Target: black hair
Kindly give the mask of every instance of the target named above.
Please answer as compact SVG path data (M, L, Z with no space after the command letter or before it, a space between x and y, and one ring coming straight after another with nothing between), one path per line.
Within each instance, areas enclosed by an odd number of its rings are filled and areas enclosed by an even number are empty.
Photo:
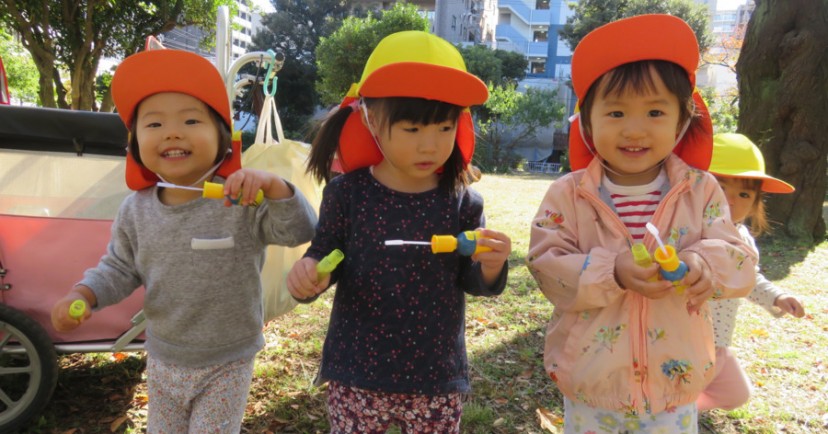
M365 98L364 103L380 120L376 128L390 128L397 122L406 121L418 124L427 125L449 121L458 122L464 108L453 104L420 98L398 97ZM359 111L358 106L339 108L327 118L320 125L314 138L306 170L320 181L329 181L332 174L330 168L337 150L341 132L348 118L353 111ZM439 187L454 191L468 184L465 174L466 168L459 146L455 140L455 145L450 156L444 165L439 181Z
M213 108L206 104L205 105L208 109L210 115L214 122L218 127L218 139L219 137L218 150L214 163L217 164L226 157L229 150L232 149L232 134L229 127L225 122L223 117ZM137 112L139 104L135 110L129 132L127 149L133 158L139 165L143 166L140 154L136 131L138 120Z
M656 89L650 69L654 70L669 91L678 98L680 111L679 125L683 125L688 119L692 119L688 134L701 126L698 121L700 118L694 107L693 96L693 88L686 71L680 66L672 62L657 60L644 60L621 65L604 74L591 85L584 98L580 108L580 114L584 131L587 135L591 135L591 116L590 111L596 97L597 90L602 83L606 83L601 96L605 97L611 94L620 95L627 91L631 91L641 94Z

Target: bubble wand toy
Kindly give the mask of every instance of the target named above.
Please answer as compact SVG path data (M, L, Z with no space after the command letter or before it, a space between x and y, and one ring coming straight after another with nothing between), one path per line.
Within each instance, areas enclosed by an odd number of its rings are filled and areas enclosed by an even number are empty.
M490 247L478 245L477 240L482 237L479 231L465 231L457 236L445 235L433 235L430 242L423 241L389 240L384 241L386 246L417 245L431 246L432 253L448 253L456 250L460 255L467 256L471 256L478 253L491 251Z
M682 295L687 287L680 284L681 279L686 275L688 268L684 262L679 260L674 247L669 245L665 246L660 238L658 229L651 223L647 222L646 227L649 232L654 236L659 245L653 255L655 260L661 267L660 273L664 279L671 281L676 288L677 294Z
M228 199L233 205L238 205L240 200L241 195L236 198L231 198L229 195L225 196L223 192L224 186L223 184L208 182L204 182L204 188L183 186L165 182L158 182L157 186L161 187L197 191L202 191L202 197L210 199ZM250 206L258 206L264 201L264 194L262 190L258 190L254 203Z
M646 268L651 266L653 262L651 256L647 250L645 245L641 243L635 243L631 249L636 265ZM650 282L658 280L658 276L654 276L648 279Z
M79 299L72 302L69 307L69 317L78 321L82 320L84 313L86 309L86 302Z
M344 258L344 254L340 249L335 249L317 263L316 267L317 275L317 281L321 281L325 277L333 271Z

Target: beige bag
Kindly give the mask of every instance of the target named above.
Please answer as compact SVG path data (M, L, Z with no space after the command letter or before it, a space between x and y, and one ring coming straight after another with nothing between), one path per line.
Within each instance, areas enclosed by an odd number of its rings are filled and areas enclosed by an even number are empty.
M305 173L305 164L310 151L310 144L285 139L275 102L271 95L266 95L258 123L254 144L244 151L241 158L243 167L264 170L278 175L293 184L307 199L314 208L318 209L321 198L321 187L312 177ZM308 243L292 248L274 245L268 246L262 274L264 321L268 322L292 310L298 304L289 293L286 284L286 277L294 263L302 257L308 247Z

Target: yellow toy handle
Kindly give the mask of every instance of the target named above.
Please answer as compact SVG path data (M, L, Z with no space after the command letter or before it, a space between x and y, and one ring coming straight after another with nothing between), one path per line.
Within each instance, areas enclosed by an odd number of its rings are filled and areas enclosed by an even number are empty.
M82 300L78 299L72 302L69 307L69 314L70 318L77 320L81 320L86 310L86 302Z
M644 267L648 267L652 265L652 259L644 244L640 243L637 243L632 246L631 250L634 258L635 263L639 266Z
M641 243L637 243L632 246L631 250L634 258L634 262L641 267L650 267L653 263L652 259L645 245ZM647 280L653 282L658 280L658 274Z
M232 198L224 195L224 184L209 182L204 182L202 197L210 199L222 199L226 198L236 206L239 202L240 198ZM253 206L260 205L264 200L264 194L262 190L258 190Z
M344 254L340 249L335 249L326 256L316 265L317 275L317 279L320 281L326 276L332 272L344 258Z
M436 235L432 236L431 245L433 253L447 253L457 250L459 254L466 256L470 256L478 253L492 251L490 247L478 245L477 240L482 237L480 231L464 231L456 237L449 235Z

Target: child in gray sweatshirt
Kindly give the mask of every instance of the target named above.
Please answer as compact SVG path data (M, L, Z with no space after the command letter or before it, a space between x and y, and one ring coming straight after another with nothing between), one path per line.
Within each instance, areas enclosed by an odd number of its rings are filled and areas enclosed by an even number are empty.
M107 252L53 308L51 321L57 331L71 331L96 310L123 300L142 284L145 288L144 309L146 320L147 379L149 395L148 432L239 432L253 370L254 356L264 345L260 274L267 244L296 246L312 239L317 216L302 194L281 178L270 173L240 167L240 149L230 139L230 107L222 78L212 63L192 53L174 50L145 51L127 58L117 69L112 82L112 95L121 117L130 132L127 168L127 185L136 192L125 199L113 224ZM224 183L223 192L241 205L261 204L257 206L231 206L230 201L203 199L198 191L159 187L157 181L202 188L205 181ZM90 306L78 320L69 315L69 307L78 299Z

